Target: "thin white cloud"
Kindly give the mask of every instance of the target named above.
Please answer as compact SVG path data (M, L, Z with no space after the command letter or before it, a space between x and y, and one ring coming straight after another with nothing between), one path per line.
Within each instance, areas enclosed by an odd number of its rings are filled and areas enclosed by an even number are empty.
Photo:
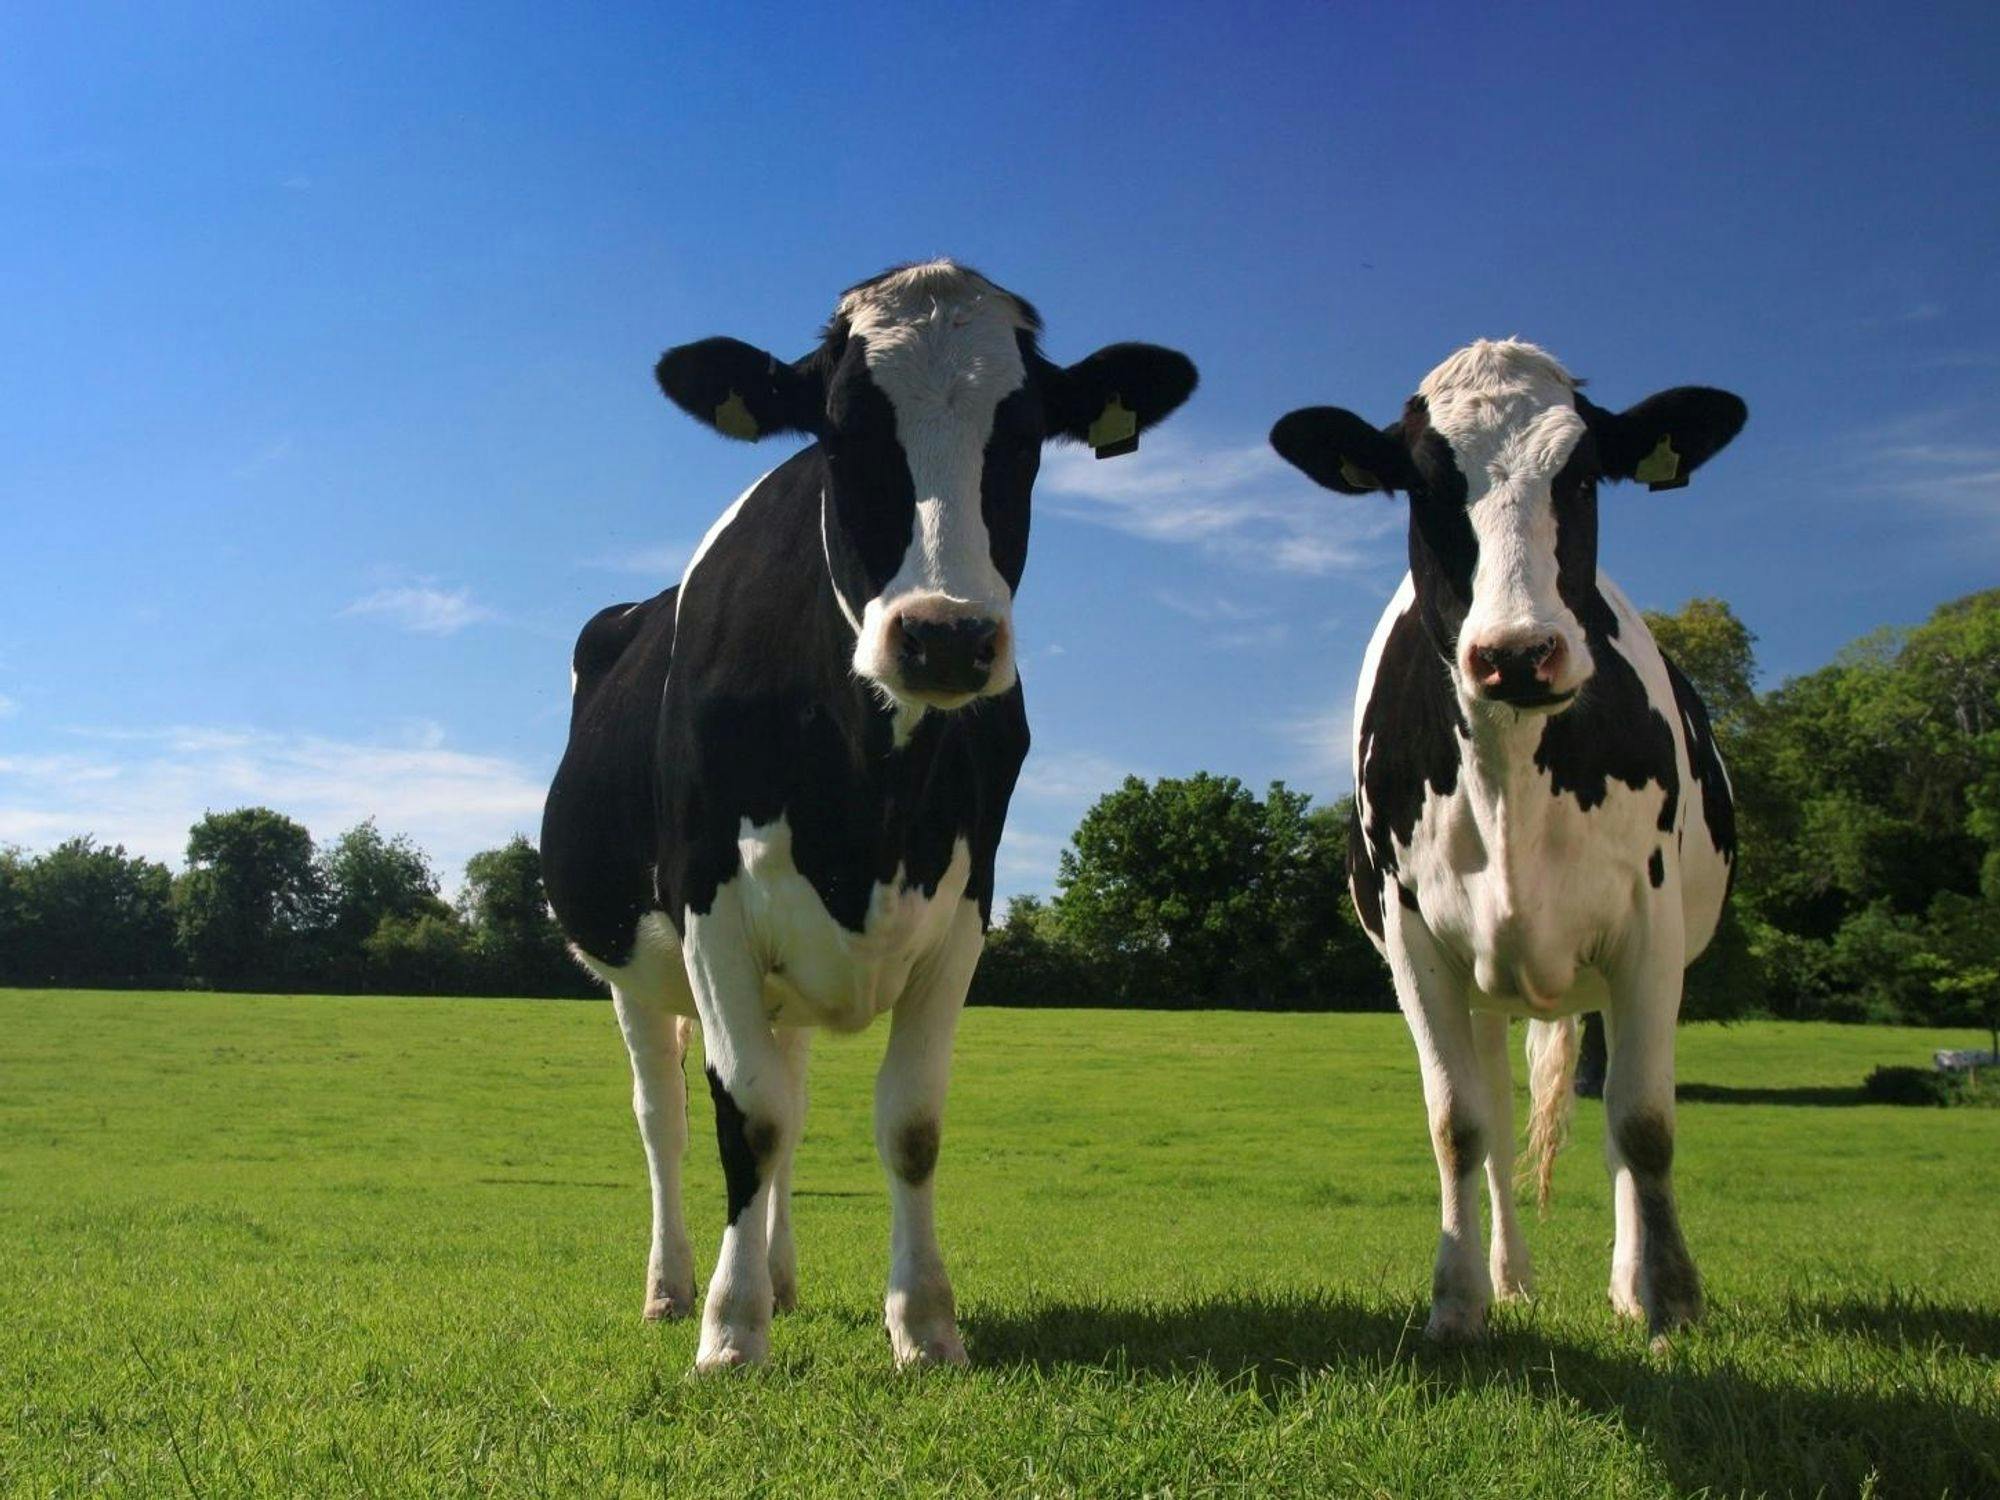
M1234 650L1271 648L1284 643L1290 636L1290 625L1274 617L1271 610L1219 595L1199 596L1178 594L1163 590L1154 595L1158 602L1170 611L1213 628L1198 638L1209 647Z
M1962 405L1906 415L1885 424L1862 440L1861 481L1854 491L1865 496L1886 495L1900 501L1946 512L1988 539L2000 538L2000 444L1979 440L1995 426L1990 412L1971 406Z
M444 589L427 580L412 584L383 587L352 602L341 612L343 616L374 616L411 633L438 636L450 636L472 625L497 618L495 611L473 600L469 588Z
M1353 724L1351 703L1342 702L1334 706L1282 720L1274 726L1276 733L1294 746L1299 773L1308 780L1345 790L1351 787Z
M190 826L206 812L261 804L298 819L323 841L372 816L386 832L407 833L430 855L449 884L455 881L468 855L537 828L547 779L510 759L450 747L438 725L421 725L400 744L198 726L73 732L74 747L26 755L0 755L0 842L43 848L84 832L169 864L181 863Z
M19 706L16 700L4 694L0 694L0 718L9 717L17 712Z
M1380 561L1381 541L1402 526L1402 509L1377 497L1341 497L1319 490L1294 472L1263 443L1204 449L1171 432L1151 436L1137 455L1099 462L1086 450L1067 446L1049 452L1036 493L1057 513L1158 542L1191 546L1246 569L1317 575L1366 570Z

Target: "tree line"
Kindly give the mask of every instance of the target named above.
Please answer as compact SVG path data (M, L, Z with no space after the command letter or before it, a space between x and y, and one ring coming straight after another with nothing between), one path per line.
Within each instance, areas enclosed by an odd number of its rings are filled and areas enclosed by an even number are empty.
M601 992L568 957L544 899L538 853L523 836L470 858L456 903L443 899L440 878L423 852L404 836L384 836L369 819L319 850L306 827L269 808L253 807L206 815L191 828L183 873L83 835L36 857L0 849L0 983L61 986L204 987L241 990L583 996Z
M1755 688L1755 638L1722 600L1701 599L1647 620L1706 701L1737 795L1740 854L1732 902L1715 942L1690 975L1685 1014L1982 1025L2000 1006L2000 589L1946 603L1922 626L1868 635L1823 668L1761 693ZM38 856L0 849L0 983L567 996L602 993L568 956L543 896L538 853L524 837L472 857L454 903L421 849L364 821L319 850L305 827L268 808L209 813L191 829L182 873L81 836ZM1347 798L1323 806L1278 782L1258 796L1233 777L1204 773L1149 782L1131 777L1088 810L1061 857L1054 895L1016 898L993 929L972 998L998 1004L1333 1009L1393 1008L1387 973L1359 925L1346 892Z
M1939 1025L1984 1025L2000 1006L2000 589L1946 603L1921 627L1879 631L1850 646L1828 665L1761 694L1755 687L1754 636L1721 599L1695 599L1674 614L1648 613L1655 636L1703 694L1736 791L1740 852L1731 906L1709 951L1690 972L1684 1015L1714 1019L1747 1015ZM1234 778L1205 774L1147 782L1131 777L1091 808L1062 857L1055 896L1014 900L992 937L975 983L975 997L1007 1003L1362 1009L1394 1007L1393 990L1344 893L1349 801L1321 807L1278 782L1260 798Z

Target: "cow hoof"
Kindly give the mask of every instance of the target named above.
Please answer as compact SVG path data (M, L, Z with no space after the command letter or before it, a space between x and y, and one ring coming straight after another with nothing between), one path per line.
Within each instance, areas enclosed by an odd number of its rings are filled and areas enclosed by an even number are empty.
M758 1365L764 1361L768 1352L768 1339L743 1332L706 1330L695 1364L697 1374L707 1374Z
M691 1287L662 1292L648 1298L644 1306L643 1317L646 1322L676 1321L691 1314L695 1306L695 1297Z
M938 1366L965 1367L969 1362L962 1341L954 1327L923 1337L917 1337L891 1330L891 1339L898 1369L917 1369Z
M799 1300L797 1284L795 1279L783 1277L774 1277L773 1286L773 1314L785 1314L796 1310Z
M1698 1324L1704 1316L1704 1308L1700 1296L1690 1298L1661 1299L1646 1315L1647 1330L1657 1348L1673 1334Z
M1455 1303L1436 1303L1433 1308L1425 1329L1425 1339L1440 1345L1462 1345L1478 1342L1486 1336L1486 1309L1475 1305Z
M1608 1289L1608 1298L1614 1311L1619 1317L1636 1321L1644 1320L1646 1315L1637 1291L1636 1276L1629 1279L1614 1277Z
M1532 1275L1525 1271L1517 1274L1505 1268L1495 1268L1492 1277L1495 1299L1501 1302L1522 1302L1532 1299L1534 1292Z

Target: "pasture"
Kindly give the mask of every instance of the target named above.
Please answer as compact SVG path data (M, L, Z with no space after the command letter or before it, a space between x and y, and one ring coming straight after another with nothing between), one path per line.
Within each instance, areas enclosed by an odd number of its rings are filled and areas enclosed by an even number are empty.
M0 1489L9 1495L986 1493L1357 1494L1993 1493L2000 1488L2000 1111L1895 1109L1857 1104L1854 1087L1875 1062L1920 1062L1961 1034L1756 1024L1684 1028L1679 1185L1689 1240L1708 1280L1710 1321L1658 1355L1604 1303L1611 1226L1597 1107L1583 1104L1549 1219L1530 1225L1541 1298L1497 1311L1495 1338L1469 1353L1421 1345L1437 1203L1414 1059L1398 1017L971 1011L965 1020L940 1172L940 1224L974 1368L895 1376L879 1317L889 1221L867 1113L883 1032L819 1040L796 1202L803 1307L778 1321L769 1369L712 1380L689 1377L695 1327L639 1322L647 1198L622 1045L604 1004L4 991L0 1008ZM689 1216L705 1276L724 1205L706 1094L694 1074Z

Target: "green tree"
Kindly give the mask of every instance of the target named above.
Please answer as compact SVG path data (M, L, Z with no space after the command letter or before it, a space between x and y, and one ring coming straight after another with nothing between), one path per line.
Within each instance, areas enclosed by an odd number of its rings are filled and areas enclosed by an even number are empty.
M1754 651L1756 638L1723 599L1697 596L1672 614L1646 610L1643 616L1658 645L1688 679L1702 699L1719 740L1726 748L1749 724L1757 706Z
M439 880L422 851L404 835L385 839L371 818L344 832L321 859L321 876L327 895L329 935L339 951L356 953L385 919L448 915L449 909L438 896Z
M537 849L523 836L517 835L504 846L473 855L467 862L465 885L460 897L460 911L473 936L473 943L497 990L521 994L594 994L580 970L567 957L563 937L548 910Z
M186 871L176 892L179 938L196 975L221 987L281 987L310 977L316 940L325 917L324 883L308 830L271 809L256 807L206 815L190 829Z
M1104 970L1124 996L1149 1003L1349 1005L1381 996L1379 980L1361 997L1333 989L1359 978L1353 961L1365 942L1343 905L1345 822L1339 810L1314 811L1307 796L1275 782L1261 801L1234 778L1201 773L1151 783L1131 777L1089 810L1061 858L1053 915L1058 931Z
M9 869L0 875L0 908L11 907L16 949L7 967L23 980L66 985L158 982L178 972L170 871L163 865L127 854L122 846L102 846L85 836L68 840L30 861L10 852Z

